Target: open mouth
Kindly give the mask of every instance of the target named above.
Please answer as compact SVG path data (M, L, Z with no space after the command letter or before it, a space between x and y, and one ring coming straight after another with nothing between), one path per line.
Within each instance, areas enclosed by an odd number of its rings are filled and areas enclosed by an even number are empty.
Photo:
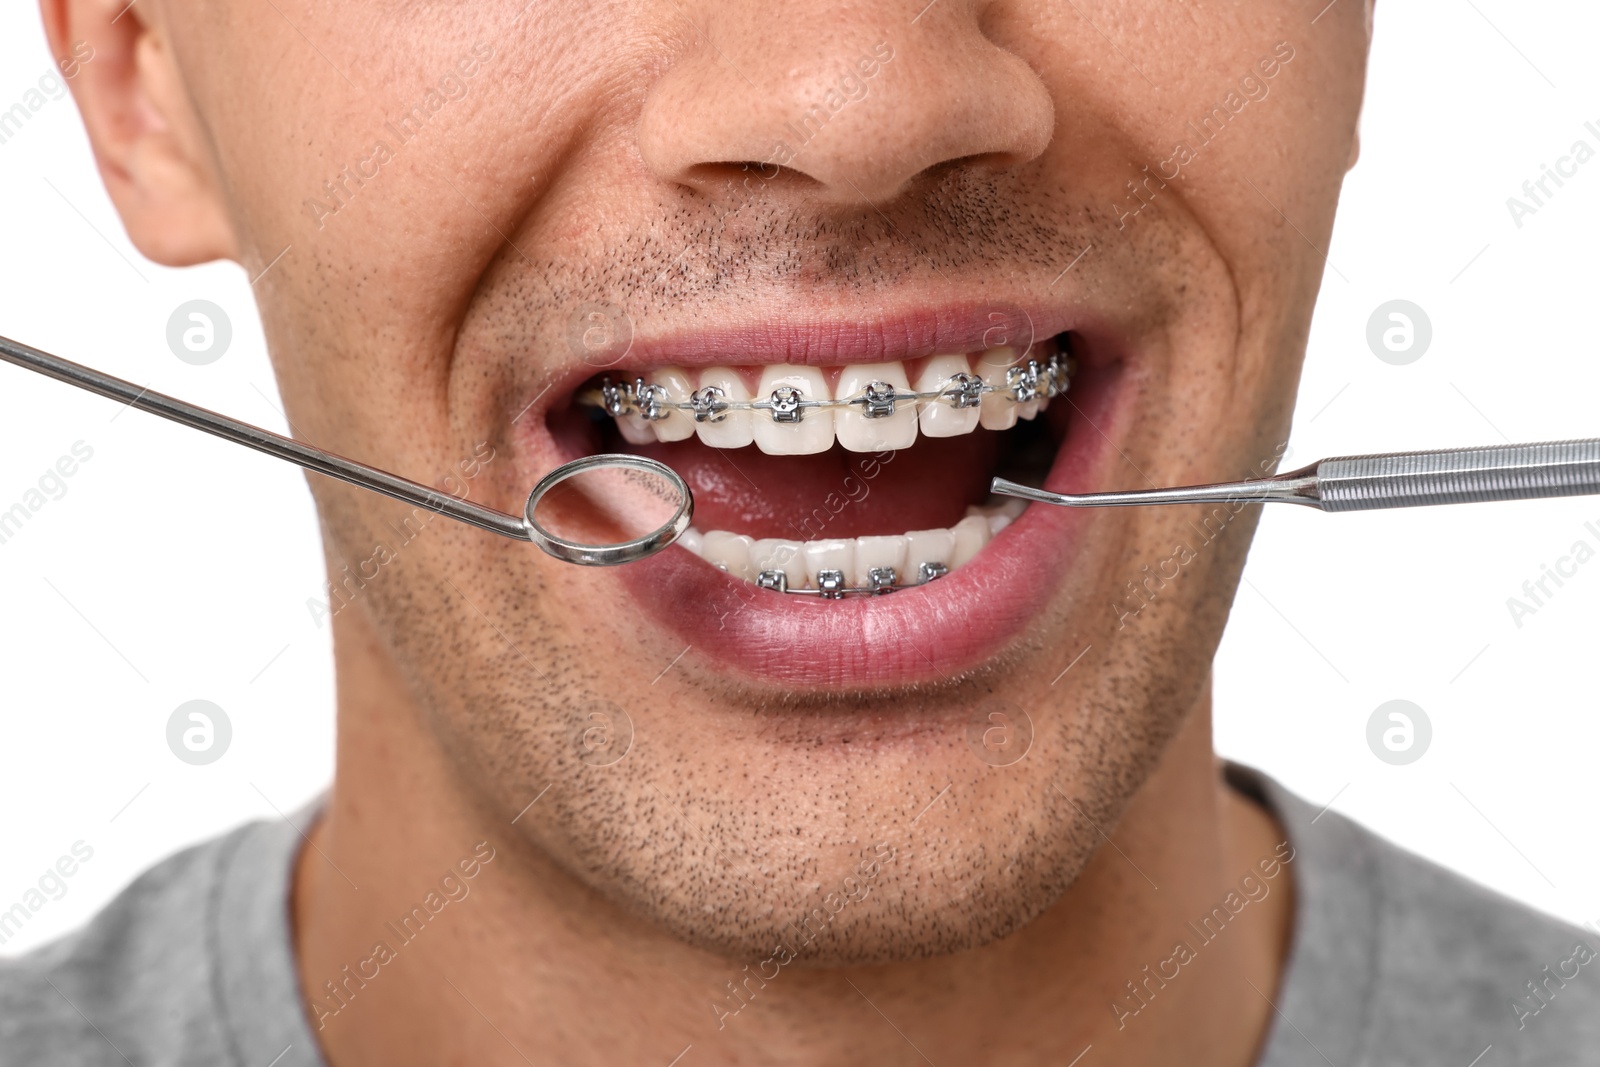
M683 477L695 495L694 528L673 549L613 572L630 608L683 640L709 666L791 684L847 688L923 682L967 671L1025 633L1060 587L1082 545L1083 514L990 495L994 476L1057 491L1102 482L1119 421L1122 342L1097 323L1068 322L1064 313L1030 313L1025 344L983 344L991 325L987 313L947 310L873 327L781 322L739 331L641 342L610 364L601 362L545 407L545 425L557 462L605 452L630 452L663 462Z
M1060 443L1063 411L1050 403L1066 395L1075 366L1069 333L1023 348L1008 346L903 361L823 367L776 364L754 367L654 368L631 377L601 374L576 393L575 402L591 414L591 443L596 450L633 452L663 461L683 475L696 493L696 525L678 542L706 562L739 579L773 591L837 599L852 595L881 595L933 582L964 566L1025 509L1024 501L991 497L987 486L996 474L1029 484L1040 484Z

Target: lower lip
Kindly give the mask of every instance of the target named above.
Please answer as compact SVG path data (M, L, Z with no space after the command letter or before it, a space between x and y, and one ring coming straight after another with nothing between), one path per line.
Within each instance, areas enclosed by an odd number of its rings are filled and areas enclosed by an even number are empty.
M1001 652L1044 610L1079 551L1082 524L1091 520L1094 512L1032 504L966 565L924 586L887 595L828 601L767 591L730 576L678 547L623 569L615 576L646 618L680 637L707 668L798 687L853 689L932 682L971 668ZM1044 488L1062 493L1097 486L1111 450L1107 435L1118 424L1118 366L1101 366L1073 381L1073 414Z

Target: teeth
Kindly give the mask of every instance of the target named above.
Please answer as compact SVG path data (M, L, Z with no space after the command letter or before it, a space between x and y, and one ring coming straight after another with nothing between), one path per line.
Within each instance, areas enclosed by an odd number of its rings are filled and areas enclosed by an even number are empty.
M800 408L796 421L780 421L767 412L754 412L754 440L762 452L775 455L803 455L827 451L834 442L835 419L833 410L826 408ZM801 400L831 399L823 372L817 367L770 365L763 370L756 397L775 401L781 390L794 390Z
M635 413L629 413L617 418L618 427L623 437L628 443L636 445L651 443L658 440L656 433L651 423L640 415Z
M748 410L730 409L720 413L719 418L696 423L695 428L701 442L709 447L733 449L748 446L754 439L754 420L757 413ZM749 401L751 396L740 375L730 367L706 368L700 375L699 388L721 390L722 398L728 401Z
M974 505L968 508L968 517L978 517L987 522L991 538L995 536L1018 517L1027 505L1025 501L1012 497L1007 497L997 503L985 506Z
M834 431L841 446L854 452L873 452L909 448L917 437L918 415L913 404L898 404L889 416L871 417L867 409L860 407L836 409ZM903 364L897 363L879 364L846 366L841 372L833 394L834 399L863 395L872 387L888 386L898 392L911 391Z
M910 568L916 568L925 563L938 563L953 569L953 552L955 544L955 538L952 529L934 529L907 533L906 538L907 543L906 556Z
M814 588L818 587L820 573L826 571L837 571L842 573L849 582L854 571L856 539L833 539L804 543L804 566L808 585Z
M758 573L766 571L782 571L790 587L801 588L807 584L807 567L803 542L778 539L764 539L753 542L750 557L754 570Z
M745 581L753 581L756 574L751 558L753 542L752 537L720 531L709 531L704 534L700 554L706 561Z
M907 550L907 538L903 536L870 536L856 538L852 584L859 588L872 585L871 572L875 569L892 569L895 573L896 581L903 582L911 580L906 568Z
M832 373L810 366L769 365L759 368L759 384L753 392L746 387L747 375L731 367L707 368L695 378L682 368L665 368L618 382L607 378L579 400L613 414L629 443L684 440L695 434L710 447L732 449L754 444L769 455L803 455L827 451L836 441L846 450L869 453L913 447L918 436L951 437L978 429L1005 430L1021 419L1033 419L1048 406L1050 396L1062 389L1073 362L1069 354L1002 346L980 352L975 361L963 354L936 355L925 360L912 387L904 363L848 365ZM833 373L838 379L831 390L827 383Z
M675 367L652 372L649 380L666 388L666 401L672 403L687 403L694 388L687 372ZM696 428L691 416L683 410L668 409L667 418L651 423L660 441L678 441L694 436Z
M929 437L948 437L971 433L979 424L979 407L958 408L946 403L930 403L923 406L919 416L919 426L921 433ZM928 360L915 384L918 392L932 392L941 388L954 374L971 372L970 364L966 355L939 355Z
M1021 354L1017 349L1007 346L988 350L980 357L978 372L986 385L1001 391L985 393L980 404L979 425L988 430L1003 430L1015 425L1019 414L1018 405L1003 393L1007 384L1007 370L1016 363Z
M971 560L988 542L992 536L990 524L984 516L972 515L963 519L952 528L954 539L950 564L952 571Z
M877 584L891 584L887 574L893 572L892 586L905 587L937 579L925 577L924 567L931 568L937 575L952 571L971 560L996 535L1019 516L1028 504L1010 497L987 505L969 507L967 516L951 528L913 531L903 535L879 535L800 542L776 538L759 540L723 531L686 531L678 544L733 576L755 583L763 573L782 572L787 588L795 590L824 588L823 577L837 572L841 586L857 590L870 590Z

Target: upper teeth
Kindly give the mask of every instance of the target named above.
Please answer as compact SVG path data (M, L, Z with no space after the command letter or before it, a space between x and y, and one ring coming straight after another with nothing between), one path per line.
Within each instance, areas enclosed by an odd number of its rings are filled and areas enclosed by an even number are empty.
M843 366L831 391L821 367L765 365L753 396L740 372L728 367L705 368L694 383L688 370L666 367L631 382L603 379L598 388L582 394L578 401L600 407L617 419L623 436L632 443L682 440L696 433L706 446L735 449L752 443L768 454L806 454L825 451L836 441L849 451L872 452L909 447L920 433L932 437L956 436L978 428L1003 429L1037 415L1051 398L1066 393L1074 365L1064 353L1022 360L1023 351L1001 347L978 354L976 366L965 354L939 355L926 360L913 387L903 363Z

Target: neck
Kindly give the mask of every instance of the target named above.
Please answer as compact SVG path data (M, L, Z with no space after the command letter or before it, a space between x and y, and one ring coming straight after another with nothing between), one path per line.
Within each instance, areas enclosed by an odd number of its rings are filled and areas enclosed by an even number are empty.
M694 948L609 904L525 842L515 824L480 800L451 768L376 643L354 626L340 636L339 762L330 801L297 865L294 910L299 965L314 1028L332 1067L462 1061L482 1064L670 1062L688 1047L686 1066L757 1061L771 1063L1070 1062L1091 1045L1096 1066L1171 1061L1173 1049L1197 1067L1249 1065L1266 1030L1292 915L1291 874L1261 875L1284 836L1268 815L1226 787L1212 753L1208 689L1119 824L1060 900L1027 927L995 943L957 955L889 965L768 972ZM1268 892L1239 889L1247 874ZM518 819L541 818L537 803Z

